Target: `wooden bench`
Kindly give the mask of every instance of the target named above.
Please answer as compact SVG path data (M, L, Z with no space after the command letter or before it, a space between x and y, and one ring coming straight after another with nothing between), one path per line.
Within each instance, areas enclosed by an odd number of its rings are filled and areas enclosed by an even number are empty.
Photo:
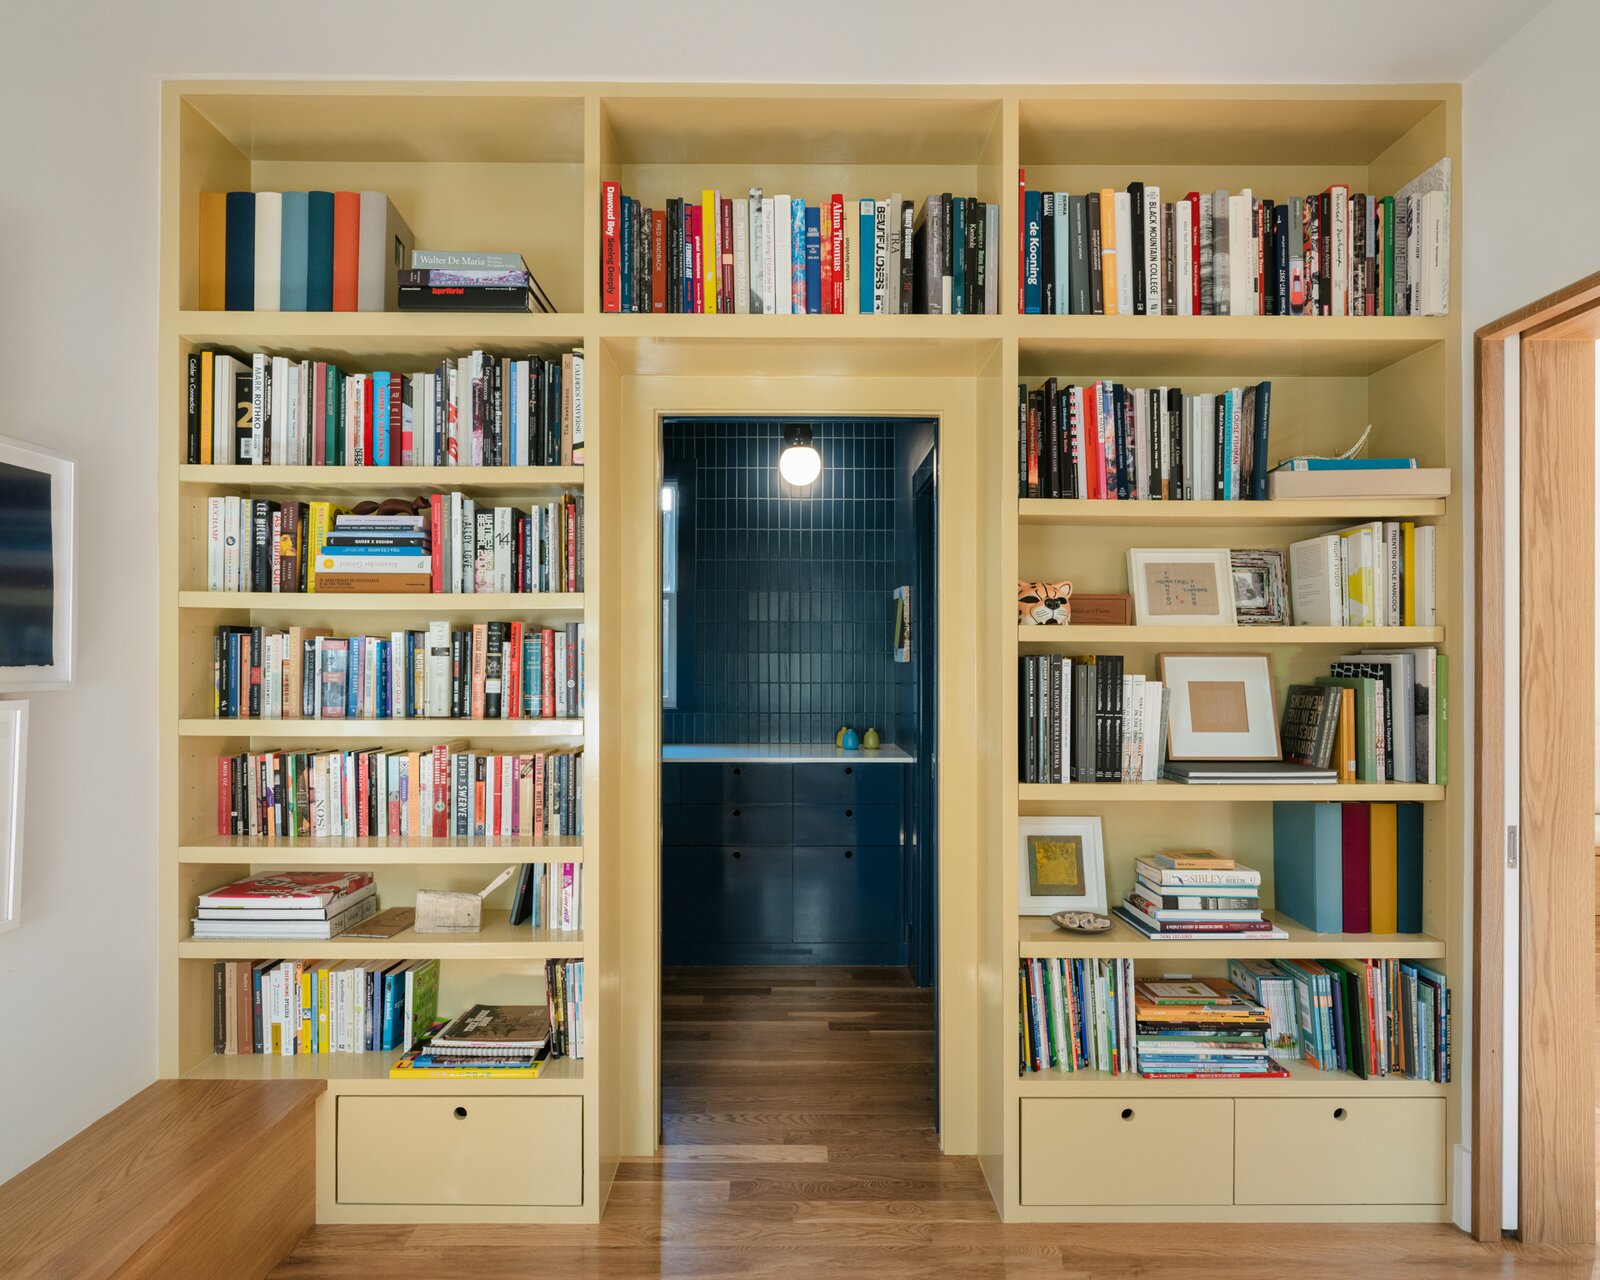
M0 1187L0 1275L8 1277L226 1277L230 1279L265 1276L312 1225L315 1206L315 1102L325 1087L322 1081L173 1081L153 1084Z

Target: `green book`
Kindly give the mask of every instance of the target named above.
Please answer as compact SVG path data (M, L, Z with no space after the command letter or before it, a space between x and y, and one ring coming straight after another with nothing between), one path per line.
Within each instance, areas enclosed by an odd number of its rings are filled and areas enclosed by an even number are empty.
M1441 786L1448 785L1448 752L1449 724L1448 707L1449 667L1447 655L1441 651L1436 654L1434 678L1435 710L1433 726L1436 737L1435 749L1436 783Z
M1374 733L1376 723L1377 691L1379 682L1375 678L1319 676L1314 680L1316 685L1349 688L1355 691L1355 712L1357 771L1357 781L1367 782L1382 781L1378 771Z
M437 1019L440 962L437 957L416 963L406 972L406 999L408 1039L404 1048L409 1050L418 1044Z
M1383 283L1382 314L1389 317L1394 314L1394 298L1395 208L1393 195L1382 198Z

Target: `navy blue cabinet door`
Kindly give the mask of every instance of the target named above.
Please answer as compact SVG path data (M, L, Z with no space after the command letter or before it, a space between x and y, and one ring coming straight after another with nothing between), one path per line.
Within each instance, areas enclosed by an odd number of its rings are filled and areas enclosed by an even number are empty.
M901 810L899 805L835 804L807 804L797 802L794 808L793 839L796 845L854 844L871 845L898 845L901 840Z
M717 847L687 846L664 849L662 885L663 934L667 943L746 942L788 942L793 932L793 859L791 849L754 846Z
M665 807L663 811L663 842L667 845L728 845L743 844L788 845L793 839L790 804L682 804Z
M788 765L752 764L685 763L672 766L677 775L678 799L685 803L728 804L788 804L793 797L792 767Z
M901 850L896 846L803 846L794 848L794 938L796 942L837 943L894 943L901 916Z
M794 796L797 804L812 803L837 804L900 804L901 788L907 767L898 765L844 764L830 763L802 766L795 771Z

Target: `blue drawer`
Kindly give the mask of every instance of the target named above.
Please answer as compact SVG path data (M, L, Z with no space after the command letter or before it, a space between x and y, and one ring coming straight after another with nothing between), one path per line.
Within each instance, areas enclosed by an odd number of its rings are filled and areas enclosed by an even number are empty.
M797 846L793 852L793 925L795 942L838 943L895 943L901 926L902 864L901 849L897 846Z
M683 763L664 766L675 775L677 802L692 804L788 804L792 798L792 767L788 765L758 764Z
M901 840L901 807L897 804L806 804L797 802L793 810L793 842L797 845L898 845Z
M668 845L731 845L742 844L788 845L793 839L792 808L788 803L778 804L677 804L663 807L663 844Z
M662 873L662 937L667 946L683 942L789 942L793 933L793 853L789 847L774 848L751 845L735 847L688 846L664 851Z
M827 763L795 766L794 797L796 804L822 803L843 804L900 804L902 797L902 782L908 771L904 766Z

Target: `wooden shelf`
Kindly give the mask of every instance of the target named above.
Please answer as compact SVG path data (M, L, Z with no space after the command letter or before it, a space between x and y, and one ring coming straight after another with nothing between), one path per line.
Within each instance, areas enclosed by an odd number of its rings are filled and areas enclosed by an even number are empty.
M1175 645L1212 645L1233 647L1327 645L1369 648L1376 646L1436 645L1444 641L1443 627L1342 627L1242 626L1224 627L1110 626L1069 624L1065 626L1018 625L1018 643L1024 645L1136 645L1145 647Z
M1252 939L1245 937L1151 941L1113 915L1113 929L1098 935L1077 935L1058 928L1048 918L1025 916L1018 917L1018 955L1025 958L1121 958L1226 959L1241 956L1366 959L1371 958L1439 959L1445 955L1445 941L1427 934L1319 934L1269 910L1266 915L1289 935L1287 939Z
M193 718L179 720L178 731L181 738L268 738L325 741L350 740L436 743L458 739L580 739L584 731L582 719L460 719L423 717L404 719L293 720L285 719L215 719Z
M1147 526L1344 525L1379 519L1440 519L1445 515L1446 499L1408 498L1307 499L1259 502L1245 501L1127 501L1031 498L1018 500L1018 520L1022 525Z
M244 864L319 867L338 862L356 861L371 866L398 865L487 865L514 862L582 863L586 855L582 837L455 837L435 839L393 840L379 837L303 839L219 836L179 846L178 861L187 864Z
M431 1091L459 1091L465 1082L473 1086L519 1093L531 1091L573 1092L582 1087L584 1060L563 1058L546 1061L538 1077L497 1081L477 1079L467 1081L429 1078L422 1080L393 1080L387 1073L402 1054L392 1050L378 1052L281 1055L259 1054L209 1056L185 1073L185 1079L252 1080L321 1080L358 1081L364 1086L391 1086L413 1092L420 1085Z
M1101 1071L1068 1072L1052 1070L1018 1076L1016 1094L1025 1097L1123 1096L1254 1097L1330 1097L1367 1096L1433 1097L1445 1095L1450 1085L1395 1076L1364 1079L1350 1072L1324 1072L1299 1058L1279 1063L1290 1071L1289 1079L1173 1080L1148 1079L1136 1074L1113 1074Z
M1019 802L1058 805L1117 802L1158 803L1232 803L1282 800L1369 801L1434 801L1444 799L1445 787L1425 784L1379 783L1327 784L1260 784L1204 785L1162 781L1151 783L1116 783L1018 784Z
M510 613L556 613L581 615L586 607L584 593L285 593L179 591L179 608L192 611L219 611L246 610L258 614L279 614L301 616L323 613L411 613L420 615Z
M505 354L549 354L582 346L585 326L582 315L482 313L178 311L172 323L179 340L199 346L228 348L240 352L266 351L308 359L328 360L353 373L404 361L408 367L431 365L446 357L458 358L478 349Z
M390 939L254 939L198 940L184 935L178 943L179 959L375 959L540 960L552 958L580 959L584 954L583 933L531 928L528 924L510 925L507 910L484 910L482 931L463 934L418 933L409 929ZM186 935L191 926L186 918L182 926Z
M184 464L178 467L179 484L223 488L245 488L255 492L297 492L312 491L391 492L397 489L409 494L419 489L513 492L582 490L585 471L582 466L522 466L488 467L438 466L382 467L356 466L272 466Z

